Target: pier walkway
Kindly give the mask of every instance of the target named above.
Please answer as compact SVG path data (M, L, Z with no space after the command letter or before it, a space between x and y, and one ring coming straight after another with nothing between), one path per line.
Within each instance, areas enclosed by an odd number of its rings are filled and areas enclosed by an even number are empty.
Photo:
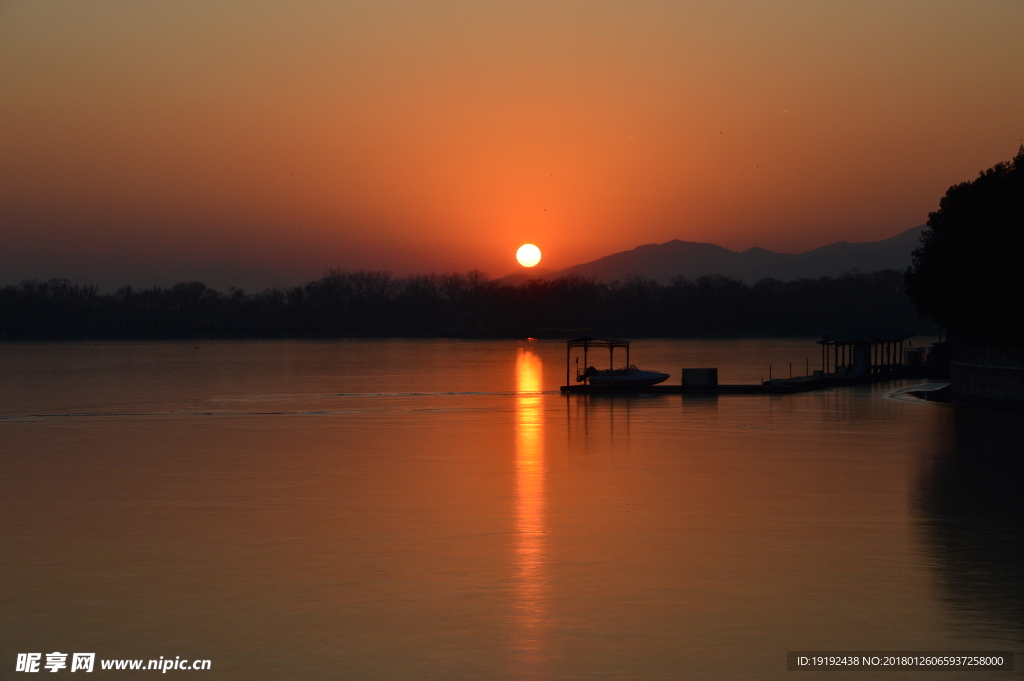
M904 352L903 343L909 335L888 329L867 329L825 336L817 342L822 348L822 369L807 376L773 379L757 384L718 384L716 368L683 368L680 384L642 385L650 377L629 364L630 342L620 339L585 337L568 340L566 344L566 384L560 387L562 394L789 394L838 387L879 383L908 378L922 378L927 374L921 351L917 350L913 356ZM590 350L608 350L608 370L598 370L589 364ZM615 349L625 350L626 368L614 369ZM571 384L573 350L577 350L575 377L578 384ZM659 372L646 372L655 378L667 376Z
M819 377L809 376L781 379L775 379L758 384L722 384L702 386L691 386L679 384L644 386L595 386L584 384L560 386L560 392L568 394L776 394L789 394L830 388L878 383L909 378L919 378L923 376L922 372L905 367L890 371L862 375L842 374L827 374Z

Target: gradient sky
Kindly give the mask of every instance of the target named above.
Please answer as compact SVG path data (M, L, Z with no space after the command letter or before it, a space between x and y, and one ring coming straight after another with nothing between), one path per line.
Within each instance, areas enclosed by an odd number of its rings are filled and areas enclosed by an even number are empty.
M998 2L679 2L420 2L49 0L0 4L0 283L59 277L103 285L168 283L198 278L220 287L300 284L330 268L387 268L397 272L479 268L496 277L519 269L513 256L520 243L536 242L546 255L541 267L565 267L639 245L677 239L796 252L833 242L877 240L922 223L949 186L1014 155L1024 135L1024 2Z

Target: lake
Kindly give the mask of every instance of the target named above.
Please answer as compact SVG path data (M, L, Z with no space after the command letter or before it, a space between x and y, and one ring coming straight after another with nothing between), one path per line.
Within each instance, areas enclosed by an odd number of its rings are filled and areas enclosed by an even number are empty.
M503 340L312 340L18 343L0 344L0 585L0 653L9 674L18 653L96 652L96 674L130 679L144 672L101 671L100 659L210 659L210 671L167 673L205 679L785 679L787 650L1020 650L1024 635L1024 515L1020 499L1024 435L1020 417L922 402L899 392L924 380L787 395L564 397L565 343ZM777 340L655 340L634 342L631 362L679 377L681 367L717 366L721 382L754 382L820 367L820 350L811 339ZM1001 678L1022 672L949 671L942 678ZM927 672L881 672L870 678L934 678ZM810 678L848 678L850 672L812 672Z

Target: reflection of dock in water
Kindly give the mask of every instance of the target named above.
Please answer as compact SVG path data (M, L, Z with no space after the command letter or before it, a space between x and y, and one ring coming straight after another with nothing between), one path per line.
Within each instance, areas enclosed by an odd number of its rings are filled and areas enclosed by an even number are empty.
M584 337L567 341L566 366L566 384L560 387L560 392L568 394L703 394L707 395L730 394L789 394L838 387L869 384L924 376L921 367L909 367L904 362L903 342L907 337L897 333L851 333L840 336L823 337L819 342L822 350L822 368L803 376L784 378L774 378L755 384L718 384L717 368L683 368L679 384L663 383L665 374L648 384L630 383L624 374L622 383L616 385L612 376L632 369L635 373L657 375L658 372L642 371L629 364L630 342L619 339ZM608 349L608 370L598 370L589 364L589 351ZM614 367L615 348L625 350L626 366L618 369ZM579 365L579 351L576 358L575 383L571 382L573 349L582 350L583 367Z

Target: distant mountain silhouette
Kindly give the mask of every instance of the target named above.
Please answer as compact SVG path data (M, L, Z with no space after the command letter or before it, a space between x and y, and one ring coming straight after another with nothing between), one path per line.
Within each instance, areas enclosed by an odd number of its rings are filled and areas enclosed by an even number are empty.
M922 225L907 230L891 238L873 242L852 243L841 241L799 254L776 253L759 247L737 252L712 244L674 240L666 243L642 245L632 250L613 254L585 264L547 273L515 273L498 281L518 285L530 279L551 279L576 273L604 282L623 281L630 275L639 275L664 283L679 275L692 279L709 274L720 274L750 283L766 278L790 281L805 278L835 277L851 271L871 272L889 269L904 271L910 264L912 251L918 247L920 235L926 226Z

